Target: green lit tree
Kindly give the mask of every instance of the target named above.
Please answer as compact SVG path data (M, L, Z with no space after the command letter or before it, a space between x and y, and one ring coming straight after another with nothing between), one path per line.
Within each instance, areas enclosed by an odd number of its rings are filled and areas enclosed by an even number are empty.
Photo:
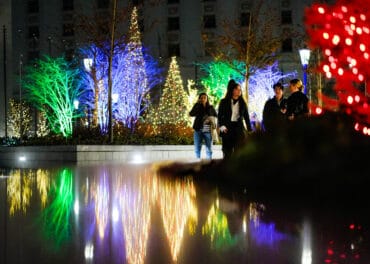
M27 132L30 131L31 127L32 118L30 109L26 103L23 100L21 104L13 99L11 99L9 103L9 106L7 122L8 128L10 132L10 136L12 136L18 138L27 135Z
M79 70L72 67L71 62L66 61L64 58L51 58L46 55L43 59L39 59L35 62L35 66L30 66L26 68L26 73L23 86L25 90L27 100L37 108L41 112L45 113L47 120L50 125L50 129L57 134L60 134L66 137L72 136L73 126L73 119L79 116L78 112L74 108L74 100L77 100L80 96L82 91L78 81Z
M154 129L164 125L176 125L188 126L189 122L189 116L187 110L187 108L189 97L184 88L180 73L179 67L177 63L176 57L172 57L167 76L164 86L162 94L160 98L158 107L151 107L148 116L148 121L153 125Z
M246 65L235 60L230 63L225 61L214 61L204 64L200 65L201 69L208 75L201 79L201 83L206 87L210 100L213 105L218 105L220 100L224 96L226 91L226 87L228 80L233 79L239 81L243 79L243 73Z

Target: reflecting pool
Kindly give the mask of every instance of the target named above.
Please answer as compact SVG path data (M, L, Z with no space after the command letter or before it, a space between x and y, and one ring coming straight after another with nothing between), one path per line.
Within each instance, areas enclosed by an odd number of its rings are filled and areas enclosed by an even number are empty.
M301 206L299 201L279 200L272 197L256 198L249 196L248 189L236 190L225 190L215 184L195 181L192 176L176 177L160 174L153 164L103 164L95 165L48 166L30 169L1 169L0 177L0 263L229 263L305 264L318 263L370 263L368 204L364 203L343 204L324 202L319 207Z

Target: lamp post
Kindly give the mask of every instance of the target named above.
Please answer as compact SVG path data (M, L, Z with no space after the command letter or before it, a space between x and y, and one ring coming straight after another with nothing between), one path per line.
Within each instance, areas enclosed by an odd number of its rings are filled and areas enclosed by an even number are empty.
M7 132L7 109L7 73L6 65L7 67L6 48L6 28L4 24L3 27L3 76L4 84L3 82L4 88L4 121L5 119L4 125L5 139L6 139L8 135Z
M75 113L76 111L77 117L78 115L79 105L79 100L75 99L73 102ZM75 128L78 127L79 119L78 117L75 119Z
M116 18L117 0L114 0L112 4L112 20L110 36L110 51L109 55L108 74L108 126L109 142L113 144L113 128L112 97L112 63L114 52L115 27L116 25Z
M307 71L310 55L311 51L309 49L303 48L305 49L300 49L299 51L301 62L303 69L303 80L304 90L304 94L307 94L308 91L307 86Z
M50 36L49 35L47 39L48 43L48 50L50 58L52 56L51 52L52 54L52 46L51 48L52 37Z
M19 67L19 79L20 77L19 86L19 104L20 118L19 123L20 135L20 139L22 142L23 130L23 114L22 97L22 76L23 58L23 54L20 54Z

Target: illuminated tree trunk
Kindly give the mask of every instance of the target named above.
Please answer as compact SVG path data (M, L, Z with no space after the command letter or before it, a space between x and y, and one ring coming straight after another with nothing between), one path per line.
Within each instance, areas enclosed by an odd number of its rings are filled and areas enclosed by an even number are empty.
M97 127L99 125L98 118L98 111L99 103L98 105L99 99L99 89L98 82L96 74L96 69L94 66L92 69L92 75L94 86L94 102L93 119L93 127Z
M250 66L250 62L249 58L250 54L250 48L251 32L252 18L252 14L250 14L249 18L249 22L247 38L246 46L247 44L246 51L246 62L245 81L245 86L244 97L247 104L248 104L249 96L249 79L250 73L249 75Z

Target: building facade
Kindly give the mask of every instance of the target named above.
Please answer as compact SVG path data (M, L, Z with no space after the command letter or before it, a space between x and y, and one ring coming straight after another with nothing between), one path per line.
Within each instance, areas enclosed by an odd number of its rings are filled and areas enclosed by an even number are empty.
M139 10L139 20L141 28L143 45L149 49L150 54L156 58L164 67L168 66L171 56L177 55L184 85L188 79L196 80L200 78L202 74L196 64L213 60L211 49L223 44L217 42L217 35L222 34L225 24L237 22L239 26L247 30L253 11L253 7L262 1L243 0L117 0L117 14L121 15L126 13L126 19L119 24L117 30L123 34L127 29L129 22L128 10L133 6L137 6ZM87 32L83 32L83 28L77 26L79 17L97 14L101 17L109 17L112 13L112 0L0 0L0 21L3 28L3 38L1 42L1 99L0 137L5 135L6 102L11 98L20 99L21 95L21 88L19 83L24 67L45 54L54 57L64 55L69 58L76 56L76 52L80 46L84 44ZM265 15L277 17L276 23L271 25L275 35L288 36L282 39L281 44L277 51L279 58L279 67L283 72L296 71L302 74L298 50L304 47L304 38L296 37L290 32L297 32L296 36L304 36L304 8L313 2L309 0L264 0L263 5Z

